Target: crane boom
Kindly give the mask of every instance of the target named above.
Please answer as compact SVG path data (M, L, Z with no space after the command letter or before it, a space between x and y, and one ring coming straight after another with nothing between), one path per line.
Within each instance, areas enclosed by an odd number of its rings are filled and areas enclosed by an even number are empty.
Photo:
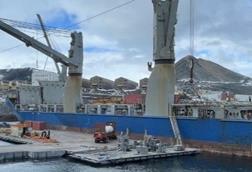
M59 62L67 66L79 67L77 66L79 65L75 63L69 58L57 51L42 43L24 33L14 28L7 24L2 21L0 21L0 29L5 32L18 39L26 44L26 46L30 46L48 56L52 58L57 62Z
M156 64L157 63L168 63L174 61L175 61L174 52L174 43L175 27L174 27L177 22L176 14L177 12L178 4L178 0L152 0L154 8L154 30L153 28L154 33L153 38L154 36L153 47L153 58Z
M38 41L24 33L16 29L0 20L0 29L14 37L23 42L28 46L30 46L39 51L52 58L56 63L59 62L66 66L68 66L68 74L69 74L66 80L64 90L64 98L63 102L64 106L64 112L72 113L76 112L76 106L80 103L81 81L82 77L83 55L83 46L82 33L80 32L75 32L71 33L71 37L72 39L68 57L46 45ZM66 68L64 67L64 72Z

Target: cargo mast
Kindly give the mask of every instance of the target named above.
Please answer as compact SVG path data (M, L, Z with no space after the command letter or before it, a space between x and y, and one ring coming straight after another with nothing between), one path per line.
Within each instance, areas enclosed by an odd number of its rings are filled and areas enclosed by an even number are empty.
M76 105L81 102L80 101L81 80L82 76L83 56L83 48L82 33L75 32L71 33L71 37L72 39L68 57L46 45L42 43L22 32L16 29L11 26L0 20L0 29L5 32L19 40L25 43L26 45L31 47L52 58L56 63L61 63L68 67L68 75L65 86L64 94L64 98L63 102L64 106L64 112L72 113L76 112Z
M175 25L177 22L176 16L178 4L178 0L152 0L154 8L154 16L153 51L153 58L155 65L150 76L148 84L148 88L146 98L146 115L161 116L166 116L171 115L171 107L174 102L175 82L175 63L174 45Z

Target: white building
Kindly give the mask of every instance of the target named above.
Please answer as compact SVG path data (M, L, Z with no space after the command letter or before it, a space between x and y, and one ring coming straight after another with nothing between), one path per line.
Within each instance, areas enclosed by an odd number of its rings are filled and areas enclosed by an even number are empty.
M211 101L221 101L221 97L222 91L218 91L204 90L203 89L199 91L200 96L203 98L207 99Z
M252 95L243 95L237 94L235 95L235 99L236 101L245 102L250 102L250 101L252 97Z
M32 74L32 85L35 86L39 86L39 81L59 81L59 79L58 74L53 72L42 70L37 69L33 69Z

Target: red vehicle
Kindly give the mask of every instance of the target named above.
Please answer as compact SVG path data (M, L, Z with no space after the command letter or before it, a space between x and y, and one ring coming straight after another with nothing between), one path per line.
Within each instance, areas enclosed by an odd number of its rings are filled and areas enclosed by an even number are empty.
M95 137L95 143L104 142L102 143L107 143L110 139L112 140L118 138L116 137L115 128L115 123L113 122L109 122L105 123L97 123L95 126L94 139Z
M101 143L99 142L107 143L108 142L108 138L105 132L99 131L97 131L94 133L95 143Z

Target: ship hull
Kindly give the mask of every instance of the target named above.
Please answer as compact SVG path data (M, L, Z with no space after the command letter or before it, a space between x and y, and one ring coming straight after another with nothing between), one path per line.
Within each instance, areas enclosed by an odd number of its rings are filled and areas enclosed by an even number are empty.
M184 143L191 146L198 147L206 151L215 152L248 156L252 156L252 121L238 120L201 119L195 118L184 118L177 118L178 126ZM52 113L30 112L18 112L22 120L44 121L52 128L67 128L82 131L92 131L96 123L102 123L112 121L116 122L116 130L118 133L127 129L128 129L132 137L136 136L141 137L144 133L146 129L149 134L167 141L172 141L173 133L169 118L167 117L152 117L150 116L146 117L130 116L108 115L73 114L69 113Z

